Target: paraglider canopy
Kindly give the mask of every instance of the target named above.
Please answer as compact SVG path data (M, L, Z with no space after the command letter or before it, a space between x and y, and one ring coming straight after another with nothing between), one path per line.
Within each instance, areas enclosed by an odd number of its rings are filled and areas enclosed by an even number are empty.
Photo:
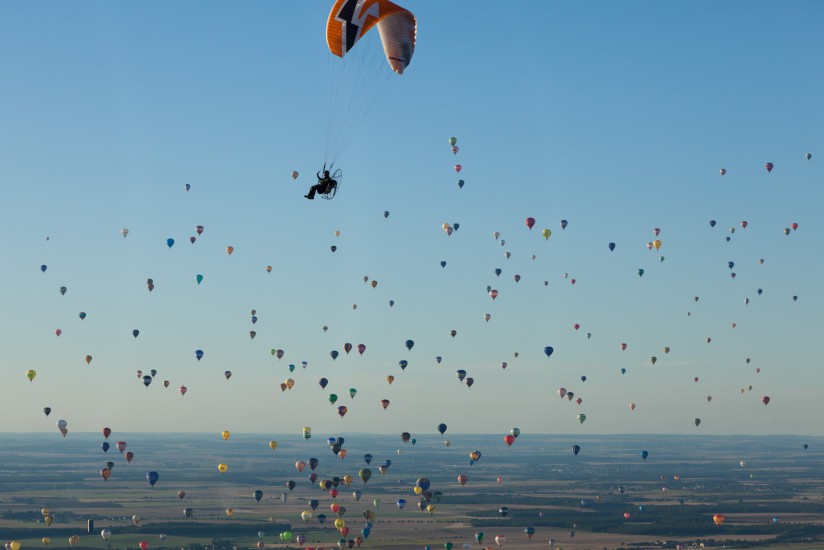
M327 24L326 34L328 47L333 54L342 58L370 29L377 26L386 58L392 70L401 75L410 62L414 52L416 36L416 18L411 12L387 0L367 0L357 4L349 0L337 0L331 9ZM357 6L362 9L356 13Z

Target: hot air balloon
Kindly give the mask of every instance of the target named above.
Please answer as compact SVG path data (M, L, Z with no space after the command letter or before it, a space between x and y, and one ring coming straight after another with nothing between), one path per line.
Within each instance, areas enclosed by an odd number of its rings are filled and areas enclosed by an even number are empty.
M157 482L159 478L159 474L155 471L151 471L146 474L146 479L152 487Z
M575 456L577 456L581 449L581 447L580 446L576 444L577 445L573 445L572 450Z
M649 455L649 452L646 450L642 450L640 454L640 455L644 461L646 460Z
M766 164L765 162L765 167L769 174L770 171L771 172L774 167L774 164L771 162L767 162Z
M725 516L721 514L715 514L712 519L714 523L718 526L719 526L723 525L725 518Z

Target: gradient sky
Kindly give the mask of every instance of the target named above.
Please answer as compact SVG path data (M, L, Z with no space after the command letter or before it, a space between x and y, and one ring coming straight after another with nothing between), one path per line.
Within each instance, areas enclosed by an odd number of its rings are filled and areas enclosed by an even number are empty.
M0 238L4 252L0 301L0 373L4 410L0 432L56 431L55 421L66 418L70 431L221 432L314 433L433 433L441 421L454 433L590 433L820 434L821 401L822 206L824 5L813 1L585 2L489 2L404 2L418 17L418 41L412 63L401 77L382 64L370 75L353 78L327 50L324 33L330 2L0 2ZM323 163L326 140L348 135L348 145L335 160L344 173L340 194L331 202L302 198ZM351 126L326 129L350 87L365 86L378 85L374 100ZM343 419L326 399L331 392L350 410ZM557 396L559 386L584 399L581 406ZM346 342L368 346L363 356L342 351ZM657 226L663 246L658 252L646 250ZM455 377L460 368L476 381L470 390ZM148 388L134 374L158 370ZM187 242L198 224L206 229L193 245ZM459 154L450 153L448 137L458 137ZM289 376L296 381L291 392L278 387ZM441 224L460 224L449 238ZM500 291L493 303L486 286Z

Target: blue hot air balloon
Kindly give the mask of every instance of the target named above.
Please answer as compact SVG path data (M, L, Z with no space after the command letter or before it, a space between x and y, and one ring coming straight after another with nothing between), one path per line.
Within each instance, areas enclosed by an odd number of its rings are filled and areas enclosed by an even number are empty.
M105 453L109 450L110 446L111 445L107 442L103 442L105 443L102 443L101 447L104 453Z
M396 503L397 507L402 510L405 506L406 504L406 500L404 499L398 499Z
M614 251L615 247L616 246L614 242L610 242L608 245L610 251Z
M408 350L411 350L414 345L414 341L412 340L406 340L405 345Z
M339 353L337 350L333 350L329 353L333 360L334 360L338 357Z
M550 346L548 346L544 348L544 353L545 353L547 357L549 357L553 354L554 350L554 348Z
M646 460L649 455L649 453L647 450L643 450L640 454L643 460Z
M200 361L202 358L204 354L203 350L198 349L198 350L195 351L195 356L198 361Z
M157 481L158 481L159 477L158 473L155 471L151 471L146 474L146 478L148 482L149 482L151 486L154 486Z
M174 239L170 238L169 237L166 241L167 246L171 249L173 246L175 242Z
M373 456L372 455L367 453L368 454L365 454L363 458L367 465L369 465L371 462L373 458Z

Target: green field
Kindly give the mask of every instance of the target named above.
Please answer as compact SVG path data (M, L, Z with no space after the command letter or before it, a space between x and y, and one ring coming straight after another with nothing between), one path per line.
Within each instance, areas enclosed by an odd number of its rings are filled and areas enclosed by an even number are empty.
M91 453L99 436L79 433L70 441L54 441L45 436L4 436L0 454L0 538L20 542L22 548L42 547L42 537L51 538L50 548L69 548L69 537L80 536L75 548L137 548L142 540L151 548L182 548L329 547L361 543L365 547L403 549L443 548L450 542L457 549L496 546L495 537L503 534L502 546L513 549L546 547L551 539L557 548L689 548L693 547L824 548L824 442L814 438L777 437L752 438L660 437L645 462L637 453L640 443L631 436L592 436L576 439L583 449L578 457L569 452L566 437L538 436L523 438L505 454L483 451L483 458L470 465L467 450L495 448L499 440L482 436L452 437L462 448L445 447L435 439L401 447L384 436L352 436L347 459L335 457L324 442L285 441L276 452L264 448L268 437L240 434L230 445L216 446L209 435L135 436L144 442L131 465L116 454ZM309 467L298 473L294 461L318 457L317 481L308 480ZM365 451L373 454L373 477L365 484L358 477ZM414 493L417 479L426 477L431 484L428 502ZM116 463L107 482L95 474L108 459ZM330 483L338 476L337 496L319 488L322 480ZM367 511L376 514L368 538L363 535ZM160 474L153 488L144 477L149 467ZM312 499L318 502L311 518L304 522L300 514L311 509ZM333 526L336 519L346 520L346 537ZM386 460L393 462L383 476L376 469ZM222 476L215 466L222 461L230 466ZM48 508L52 526L45 524L42 508ZM715 513L725 516L721 526L712 522ZM462 473L470 478L463 487L456 480ZM99 534L104 527L112 533L107 542ZM257 489L264 492L259 502L252 496ZM86 533L89 519L95 524L91 533ZM353 478L349 487L343 479L348 473ZM283 532L291 532L291 539L280 540ZM336 516L332 506L343 506Z

